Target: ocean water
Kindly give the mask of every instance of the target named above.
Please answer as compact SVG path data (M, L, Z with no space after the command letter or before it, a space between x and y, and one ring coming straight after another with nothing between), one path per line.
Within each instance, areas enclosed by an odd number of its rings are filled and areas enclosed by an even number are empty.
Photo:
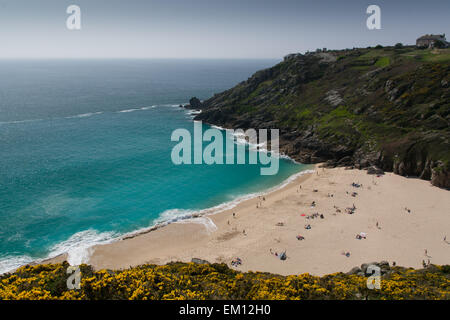
M86 60L24 61L0 60L0 273L34 260L49 257L68 251L70 261L76 264L86 259L86 248L94 244L108 242L121 235L200 210L232 204L246 195L263 191L278 185L298 171L307 167L281 158L279 173L273 176L260 176L260 165L174 165L169 154L176 143L170 140L173 129L184 128L193 131L192 114L178 106L194 95L202 99L233 86L258 70L276 64L274 60Z

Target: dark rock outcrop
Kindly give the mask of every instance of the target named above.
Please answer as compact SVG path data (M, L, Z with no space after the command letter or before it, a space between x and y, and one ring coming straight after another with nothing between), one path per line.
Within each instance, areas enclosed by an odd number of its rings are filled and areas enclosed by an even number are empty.
M367 168L367 173L373 175L380 175L384 174L384 171L381 169L375 166L372 166Z
M192 258L191 261L192 262L196 264L210 264L210 262L209 261L197 258Z
M356 267L352 268L349 272L345 273L349 275L357 274L355 275L366 276L371 276L372 274L368 271L368 267L372 265L375 266L379 267L380 269L381 276L383 276L387 274L391 271L391 267L387 261L383 261L379 262L363 263L360 267Z
M185 108L192 109L201 109L203 105L201 101L196 97L192 97L189 101L189 104L184 106Z

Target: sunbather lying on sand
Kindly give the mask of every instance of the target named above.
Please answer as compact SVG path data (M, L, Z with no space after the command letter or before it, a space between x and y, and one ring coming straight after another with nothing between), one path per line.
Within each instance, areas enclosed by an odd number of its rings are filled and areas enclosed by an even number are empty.
M366 233L362 232L356 235L356 239L361 240L361 239L365 239L367 238Z

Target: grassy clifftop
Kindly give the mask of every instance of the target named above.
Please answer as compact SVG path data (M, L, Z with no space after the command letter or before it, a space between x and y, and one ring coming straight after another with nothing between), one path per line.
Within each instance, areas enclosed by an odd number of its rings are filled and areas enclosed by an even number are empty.
M281 150L303 163L327 162L331 165L352 165L359 168L375 165L402 175L409 175L431 180L435 186L450 188L450 49L432 50L419 50L414 47L371 48L289 55L280 63L271 68L259 71L250 78L231 89L216 95L195 107L204 110L195 119L230 128L279 128L281 135Z
M348 274L338 273L318 277L307 274L288 276L280 276L267 273L251 272L243 273L230 269L224 264L196 264L174 263L163 266L145 265L121 271L102 270L94 272L90 266L81 265L81 288L77 290L68 290L66 284L68 263L47 265L25 266L13 273L0 276L0 300L9 299L80 299L87 300L110 299L164 299L250 299L254 300L265 299L391 299L450 299L450 266L430 266L426 269L418 270L387 266L382 268L381 289L368 290L366 277L352 272Z

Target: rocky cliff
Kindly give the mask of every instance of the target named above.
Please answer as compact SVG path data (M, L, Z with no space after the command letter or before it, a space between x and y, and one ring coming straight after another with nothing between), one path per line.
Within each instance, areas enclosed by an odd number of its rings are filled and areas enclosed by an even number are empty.
M449 167L450 151L450 49L434 50L419 50L413 47L396 48L392 47L380 48L370 48L287 55L282 62L271 68L259 71L245 81L202 102L196 99L187 108L202 109L202 113L196 116L197 120L229 128L280 128L280 147L283 152L303 163L325 162L329 166L352 166L358 168L374 166L406 176L415 176L431 181L434 186L450 188L450 171Z

